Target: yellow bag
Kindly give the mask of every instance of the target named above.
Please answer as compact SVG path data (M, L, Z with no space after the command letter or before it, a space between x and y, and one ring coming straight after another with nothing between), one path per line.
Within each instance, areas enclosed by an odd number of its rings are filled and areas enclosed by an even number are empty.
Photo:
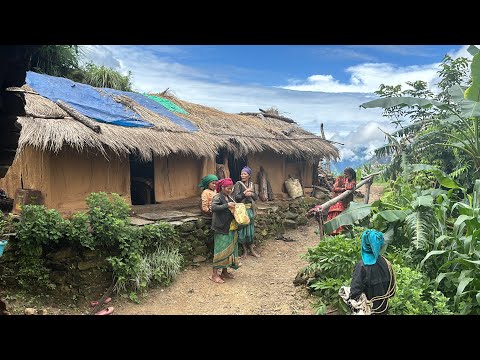
M238 225L246 225L250 224L250 219L247 212L246 207L244 203L235 203L235 208L233 212L234 217Z

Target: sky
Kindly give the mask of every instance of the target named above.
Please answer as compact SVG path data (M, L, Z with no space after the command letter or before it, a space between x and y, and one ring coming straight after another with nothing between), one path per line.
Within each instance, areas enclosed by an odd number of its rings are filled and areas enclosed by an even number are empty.
M382 114L382 109L364 109L359 107L362 103L378 98L374 93L382 83L386 85L402 85L402 89L408 88L406 81L422 80L428 83L431 90L437 92L439 64L447 53L454 58L461 56L471 58L466 45L242 45L82 45L83 60L110 67L125 75L131 70L133 91L158 93L167 89L180 99L215 108L229 113L252 112L275 107L281 115L291 118L302 128L320 136L320 124L324 123L325 138L337 142L343 163L361 163L369 160L373 155L373 150L385 144L385 137L379 128L389 133L396 129Z

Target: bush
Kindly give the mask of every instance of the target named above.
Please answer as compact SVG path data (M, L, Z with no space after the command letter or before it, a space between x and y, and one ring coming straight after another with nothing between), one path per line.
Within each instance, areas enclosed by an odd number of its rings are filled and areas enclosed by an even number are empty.
M394 270L396 275L397 284L396 295L389 300L389 314L408 315L415 315L419 314L423 315L452 314L447 304L448 300L441 292L433 290L429 288L429 281L427 277L420 272L407 267L401 266L397 264L392 264Z

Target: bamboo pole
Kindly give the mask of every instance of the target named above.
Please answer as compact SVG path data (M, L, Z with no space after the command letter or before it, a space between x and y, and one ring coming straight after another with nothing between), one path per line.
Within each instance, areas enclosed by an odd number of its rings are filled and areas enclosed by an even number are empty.
M365 204L368 204L369 201L370 189L373 182L374 175L370 177L368 182L365 185L366 187L366 191L364 201Z
M326 210L331 206L347 197L348 195L352 194L355 190L368 183L373 177L374 176L380 174L380 172L379 172L368 175L362 181L358 183L354 189L345 191L341 194L334 198L326 202L319 207L317 211L321 211Z
M68 113L74 119L78 121L91 129L97 133L100 133L101 129L100 126L93 121L62 101L61 100L57 100L57 105Z

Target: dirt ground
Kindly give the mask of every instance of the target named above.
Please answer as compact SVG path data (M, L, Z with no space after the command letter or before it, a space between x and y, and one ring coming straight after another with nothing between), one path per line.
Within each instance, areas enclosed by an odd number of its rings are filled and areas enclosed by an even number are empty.
M234 271L235 279L226 279L224 284L213 283L209 278L212 270L210 261L197 266L191 266L183 270L177 277L173 284L166 288L151 289L144 295L140 295L138 304L115 295L109 305L114 307L114 315L217 315L310 315L315 314L312 305L315 300L304 286L294 286L293 281L299 270L308 263L300 257L310 248L318 244L319 237L314 231L319 227L313 218L307 225L288 231L283 235L295 241L287 242L281 240L269 239L255 249L262 256L258 258L248 256L238 270ZM49 309L47 314L88 314L89 309ZM384 187L373 184L369 204L379 198ZM364 202L361 198L354 201Z
M293 282L298 271L308 263L300 257L309 248L318 244L319 237L315 232L319 225L312 219L308 225L289 231L284 235L296 241L288 242L280 240L269 239L256 249L261 255L260 259L250 256L242 261L243 265L238 270L234 271L235 279L226 279L224 284L216 284L209 279L212 269L210 263L204 263L197 267L188 268L178 275L176 281L166 289L155 289L148 292L147 297L140 297L140 304L124 301L112 301L117 315L155 315L165 314L186 315L190 314L243 315L309 315L314 314L312 304L315 300L303 286L294 287ZM379 198L383 187L372 185L369 204Z

